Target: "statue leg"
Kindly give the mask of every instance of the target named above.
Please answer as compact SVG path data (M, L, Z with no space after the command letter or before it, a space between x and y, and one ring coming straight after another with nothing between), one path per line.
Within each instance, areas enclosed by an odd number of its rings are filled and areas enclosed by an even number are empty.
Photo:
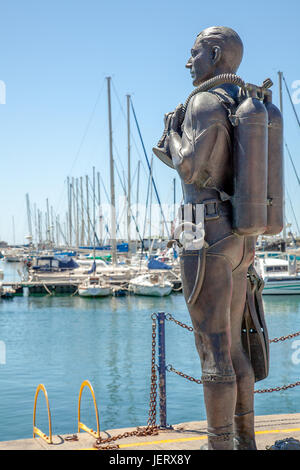
M233 438L233 423L236 404L236 379L230 353L231 341L230 318L230 311L232 288L232 266L230 262L225 256L214 254L208 254L206 260L205 275L200 296L193 306L188 305L194 329L196 346L200 357L202 369L202 376L208 428L208 450L230 450L234 449ZM188 298L193 286L197 264L197 255L185 255L182 260L183 284L185 297Z
M243 349L241 337L241 329L245 303L246 299L247 277L247 271L249 263L245 262L246 266L242 265L233 272L233 284L231 308L231 335L232 339L231 350L231 355L237 383L237 399L234 419L235 447L236 450L256 450L254 424L254 384L255 382L253 370L249 359Z

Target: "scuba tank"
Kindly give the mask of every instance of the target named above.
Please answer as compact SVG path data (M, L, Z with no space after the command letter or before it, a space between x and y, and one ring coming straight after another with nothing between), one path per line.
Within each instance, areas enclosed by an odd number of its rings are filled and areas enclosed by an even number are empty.
M265 107L258 95L259 89L255 85L247 84L246 89L246 96L236 110L235 115L231 117L231 121L234 127L234 148L233 152L234 184L234 194L232 202L233 210L233 229L237 234L247 236L252 236L261 234L265 232L267 225L267 185L268 177L267 173L268 169L268 115Z
M271 90L265 90L264 95L264 104L268 113L268 195L267 218L267 228L263 235L274 235L280 233L283 228L283 122L282 115L278 108L272 103L272 94Z
M280 233L283 227L283 122L281 112L272 102L272 93L268 88L274 83L268 78L260 88L250 84L246 85L247 98L240 104L235 113L235 118L232 122L235 127L234 132L234 181L235 187L233 201L233 230L240 235L272 235Z

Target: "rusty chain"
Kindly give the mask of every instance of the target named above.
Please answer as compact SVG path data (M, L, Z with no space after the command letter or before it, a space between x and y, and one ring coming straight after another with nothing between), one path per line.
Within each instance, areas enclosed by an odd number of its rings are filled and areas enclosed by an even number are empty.
M275 338L271 340L269 340L269 343L276 343L280 341L285 341L286 339L290 339L295 337L300 336L300 332L296 332L298 333L291 334L284 336L278 337L280 338Z
M156 335L157 317L155 313L151 316L152 320L152 343L151 366L151 379L150 396L149 415L146 427L137 427L136 430L127 432L106 438L98 438L95 443L93 447L99 450L111 450L118 449L120 445L103 445L125 438L135 436L141 436L158 435L158 427L156 424L157 394L157 390L156 355Z
M300 381L294 383L286 385L271 388L267 389L259 389L254 391L254 393L270 393L270 392L286 390L300 385ZM202 384L202 381L191 376L175 369L170 363L166 368L166 371L173 372L179 376L197 384ZM165 317L167 321L172 321L179 326L191 332L195 330L191 327L177 320L169 313ZM275 343L284 341L288 339L291 339L295 337L300 336L300 332L296 332L296 333L283 336L269 340L269 343Z
M267 393L271 392L278 391L286 390L290 388L293 388L300 385L300 381L296 382L291 384L280 386L268 389L263 389L255 390L254 394L255 393Z
M194 331L193 327L187 325L177 320L169 313L168 312L165 316L166 320L171 321L172 321L176 324L187 330L192 332Z
M173 372L178 375L192 382L194 382L198 384L202 384L202 382L200 379L196 379L193 377L183 373L183 372L176 370L170 363L166 368L167 371L172 372Z
M189 330L188 331L192 332L194 331L193 327L192 327L181 322L177 320L169 313L168 312L165 316L166 320L171 321L185 329ZM296 333L291 334L277 338L276 338L269 340L269 343L276 343L280 341L284 341L288 339L291 339L295 337L300 336L300 332L296 332Z
M267 389L259 389L254 391L254 393L260 393L258 394L266 393L270 393L270 392L286 390L300 385L300 381L290 384ZM190 381L199 384L204 383L200 380L186 374L176 369L170 364L165 368L170 372L173 372L179 376L184 378Z

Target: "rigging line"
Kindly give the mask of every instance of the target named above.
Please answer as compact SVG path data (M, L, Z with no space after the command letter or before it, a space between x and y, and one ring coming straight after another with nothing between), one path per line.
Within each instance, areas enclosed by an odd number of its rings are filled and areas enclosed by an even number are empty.
M79 156L82 147L85 140L91 124L93 118L99 101L103 91L105 83L105 78L99 91L94 105L87 124L86 126L82 137L80 143L70 170L69 171L69 175L72 175L71 174ZM62 195L64 193L64 189L63 189L60 196L59 201L57 204L58 205L60 204Z
M130 210L131 217L133 220L135 225L136 231L139 237L142 244L142 249L144 245L143 240L143 239L140 234L138 226L136 220L135 216L133 214L131 207L129 207L129 212ZM115 162L114 161L114 165L116 169L121 185L126 197L126 199L128 199L126 191L126 187L124 187L124 183L122 180Z
M287 85L284 75L282 73L282 75L285 85L290 101L296 118L297 122L300 128L300 121L297 113L293 102L291 96L290 92Z
M100 179L104 188L105 193L109 204L110 204L110 200L109 196L107 192L104 184L100 173L99 172ZM90 189L93 191L93 186L91 181L90 180L89 175L87 179L88 180L88 184ZM96 229L92 223L91 223L94 233L97 239L98 244L100 245L96 232ZM95 197L95 200L99 207L99 200L96 194L92 197ZM119 229L119 223L118 223L116 228L118 233ZM115 160L114 162L114 166L116 167ZM89 214L88 217L90 222L91 222L90 219Z
M144 153L149 171L151 171L151 169L149 161L144 144L139 126L136 116L132 101L130 98L130 101L135 121L138 131L141 141ZM164 213L163 212L160 199L158 193L156 185L152 174L152 182L155 193L160 207L161 212L167 232L168 238L170 238L169 230L167 224Z
M100 180L101 182L103 187L108 203L109 205L110 203L110 199L107 191L103 180L100 171L99 174ZM90 188L92 189L92 184L88 175L88 183ZM95 199L98 205L99 205L99 200L97 195L95 193ZM105 228L108 234L110 235L110 233L106 224ZM115 161L114 163L115 167L116 167ZM102 208L102 203L101 206Z
M80 153L82 147L86 137L93 118L99 101L102 94L105 83L105 80L103 80L103 83L101 88L96 99L96 101L93 108L89 119L82 138L77 152L70 171L69 173L69 177L72 171Z
M138 166L136 166L134 173L131 179L130 186L133 187L135 179L137 175L137 172Z
M115 140L113 143L114 152L115 150L114 154L118 156L117 157L121 166L122 169L125 174L125 171L122 161L120 157L120 155L118 151L118 149L115 143ZM127 178L126 181L127 183Z
M295 221L298 233L299 235L300 233L300 231L298 223L294 210L290 196L288 191L286 187L287 194L290 204L291 208Z
M132 141L134 145L138 155L140 158L141 163L146 176L149 174L144 166L143 161L134 136L132 132L132 130L130 130L130 136ZM111 80L113 90L116 96L118 102L121 109L124 120L127 122L127 117L125 113L124 109L122 105L113 80Z
M297 179L298 184L300 185L300 180L295 166L290 152L286 142L285 141L285 146L291 162Z
M143 240L145 237L146 228L147 216L148 210L149 198L151 185L152 167L151 168L151 172L149 173L148 182L147 194L146 201L146 208L144 221L143 234Z
M101 173L99 173L100 179L101 182L106 196L108 203L109 205L110 203L110 198L107 191L101 175Z
M69 244L65 235L61 227L60 223L61 222L57 220L56 223L57 221L57 227L58 225L59 232L64 240L65 244L65 245L69 246Z
M96 233L96 227L94 221L92 222L89 212L87 211L87 207L85 203L83 203L83 206L86 212L87 218L90 225L93 231L93 236L95 237L98 244L100 247L100 243L98 237ZM87 177L88 185L91 186L92 190L94 189L91 183L88 174ZM93 195L93 197L94 197L96 198L97 197ZM77 198L79 196L76 196L76 200ZM90 201L90 196L89 199Z

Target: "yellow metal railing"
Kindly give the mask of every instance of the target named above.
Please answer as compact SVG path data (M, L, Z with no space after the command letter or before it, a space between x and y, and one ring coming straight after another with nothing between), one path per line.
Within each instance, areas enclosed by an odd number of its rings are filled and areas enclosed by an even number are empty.
M49 444L52 444L52 431L51 420L51 416L48 397L47 392L44 385L43 384L39 384L36 390L34 401L33 422L33 438L35 438L35 434L39 436ZM47 407L48 412L49 430L49 436L43 433L40 429L36 427L36 407L38 395L40 390L42 390L45 396Z
M89 381L85 380L81 385L80 392L79 391L78 410L78 434L80 431L80 429L90 434L97 439L100 438L100 432L99 417L97 405L94 391L92 386ZM87 426L81 422L80 416L81 406L81 399L83 388L87 386L89 388L92 395L93 400L95 409L97 425L97 431L95 431Z

